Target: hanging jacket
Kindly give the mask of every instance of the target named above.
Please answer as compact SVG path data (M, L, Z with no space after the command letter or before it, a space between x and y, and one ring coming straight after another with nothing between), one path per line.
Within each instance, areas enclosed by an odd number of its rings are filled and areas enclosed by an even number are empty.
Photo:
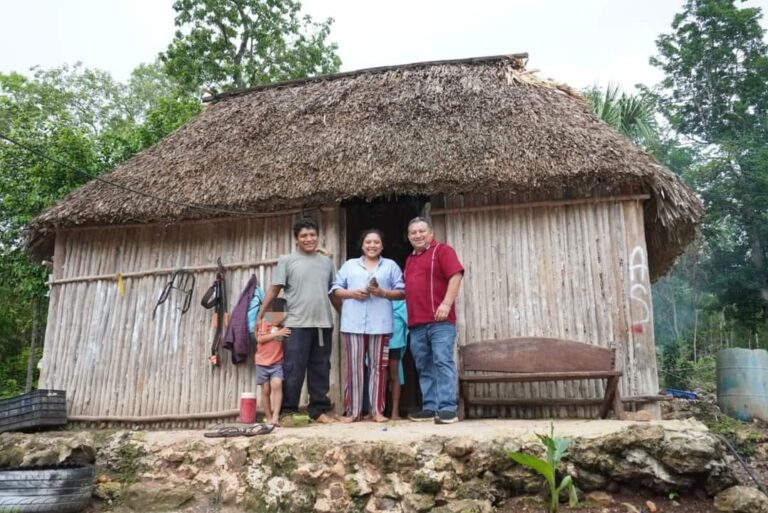
M247 361L249 344L248 311L255 290L258 286L258 278L254 275L252 275L240 296L231 314L229 324L226 331L223 343L224 348L232 351L232 363L237 364Z

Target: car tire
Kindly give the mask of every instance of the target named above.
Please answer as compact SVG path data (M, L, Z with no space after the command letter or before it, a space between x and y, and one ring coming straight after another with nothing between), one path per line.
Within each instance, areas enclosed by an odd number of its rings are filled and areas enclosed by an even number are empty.
M90 504L95 475L94 467L90 465L83 466L47 467L35 467L7 470L0 470L0 512L8 511L16 513L74 513L82 510Z

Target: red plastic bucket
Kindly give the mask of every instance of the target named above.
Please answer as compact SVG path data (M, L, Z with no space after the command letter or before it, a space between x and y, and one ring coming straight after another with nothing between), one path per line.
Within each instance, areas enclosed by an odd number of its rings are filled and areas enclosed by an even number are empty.
M256 394L252 392L243 392L240 397L239 422L242 423L251 424L255 423L256 417Z

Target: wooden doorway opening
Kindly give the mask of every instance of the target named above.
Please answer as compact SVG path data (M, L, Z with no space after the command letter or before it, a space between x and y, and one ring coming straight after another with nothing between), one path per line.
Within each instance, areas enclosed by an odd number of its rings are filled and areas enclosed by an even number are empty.
M405 260L412 250L406 235L408 221L421 214L429 199L422 196L399 196L388 199L379 198L372 200L354 200L344 203L345 214L346 258L351 259L361 255L360 235L365 229L375 228L381 230L384 235L384 245L383 256L394 260L402 269L405 264Z
M413 218L423 214L428 198L424 196L397 196L390 198L379 198L372 200L352 200L343 204L345 228L345 246L347 259L356 258L361 255L361 247L360 235L365 229L375 228L381 230L384 235L384 245L383 256L392 259L403 269L407 257L412 251L412 247L407 239L407 223ZM404 419L407 414L421 409L421 400L416 369L410 351L406 351L402 359L405 381L401 391L400 414ZM388 391L386 415L391 415L391 403Z

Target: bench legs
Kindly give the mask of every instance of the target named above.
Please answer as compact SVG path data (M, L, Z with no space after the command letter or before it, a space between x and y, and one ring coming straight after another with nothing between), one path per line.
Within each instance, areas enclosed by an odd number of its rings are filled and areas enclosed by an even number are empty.
M624 420L625 417L623 404L618 388L620 376L614 376L607 379L604 398L599 410L599 417L604 420L612 409L617 419ZM463 382L459 382L458 390L459 394L457 415L460 420L465 420L469 405L467 384Z
M623 405L619 391L618 392L619 377L610 377L607 381L604 399L599 412L599 417L605 419L612 408L617 419L624 420L624 412Z

